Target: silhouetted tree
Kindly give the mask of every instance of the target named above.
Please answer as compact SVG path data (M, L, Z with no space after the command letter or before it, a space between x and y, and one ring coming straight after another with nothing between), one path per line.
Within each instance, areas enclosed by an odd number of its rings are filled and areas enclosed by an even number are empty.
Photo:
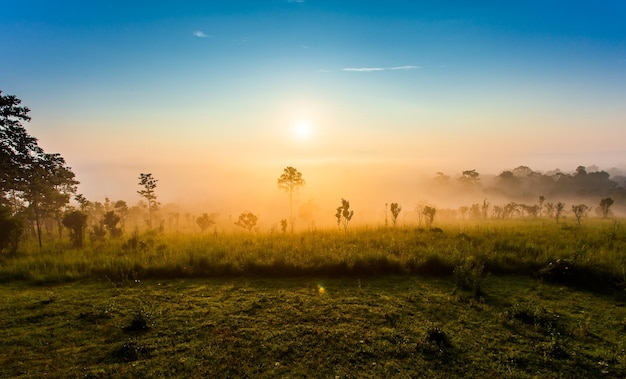
M121 218L113 211L109 211L105 213L100 222L102 227L104 227L108 231L110 238L116 238L122 235L122 232L121 228L118 228L118 224L121 222Z
M488 211L490 204L485 198L481 207L482 218L485 219L487 219Z
M600 207L602 215L603 218L607 218L610 210L610 207L614 204L614 200L611 198L603 198L600 202Z
M401 206L398 205L398 203L391 203L390 208L392 216L392 222L394 227L396 227L397 221L398 216L402 209Z
M422 211L425 217L427 228L431 228L436 213L436 209L434 207L426 206L425 206Z
M62 224L70 230L70 236L73 246L77 248L81 248L83 243L84 233L87 223L87 214L77 210L68 213L63 217Z
M76 186L79 182L74 179L74 174L69 167L66 166L63 158L58 154L48 154L44 153L33 159L29 167L25 169L24 178L25 186L23 190L23 197L27 204L27 210L30 217L35 223L39 246L42 247L41 229L43 217L52 216L63 208L69 201L71 194L76 192Z
M348 224L353 216L354 212L349 209L350 205L349 201L341 198L342 205L337 208L335 217L337 218L337 222L338 226L343 225L345 231L347 231Z
M278 187L284 190L289 193L290 205L290 223L291 231L293 232L294 225L293 212L293 193L301 187L305 185L305 181L302 177L302 174L298 170L290 166L285 168L283 174L279 177L277 181Z
M587 214L589 210L588 206L584 204L578 204L576 205L572 205L572 210L576 218L578 226L579 225L581 224L581 218Z
M201 230L201 232L205 232L209 227L215 224L215 214L210 215L204 212L201 216L196 219L196 223L197 223Z
M155 191L157 184L157 179L153 178L152 174L150 173L147 174L141 173L139 179L140 180L139 185L145 188L136 192L141 196L147 201L148 215L148 227L152 230L152 220L153 212L157 210L159 203L156 201L157 197Z
M539 206L535 204L536 205L532 205L520 204L520 207L526 215L528 217L537 217L538 212L539 210Z
M0 254L7 250L11 254L15 254L17 250L20 237L23 230L23 220L20 218L11 214L11 210L9 206L4 205L0 205Z
M284 233L285 233L287 229L288 223L286 219L282 219L280 220L281 228L281 232Z
M3 95L0 89L0 191L0 204L13 205L12 214L16 211L15 201L19 194L24 188L24 170L28 169L32 164L33 159L39 155L43 154L43 150L38 146L36 138L29 135L21 123L28 122L32 119L27 114L31 111L26 107L20 106L21 100L13 95Z
M550 202L549 202L545 204L546 213L546 217L551 218L555 215L554 214L556 208L554 203Z
M437 172L436 175L433 180L439 185L446 185L450 183L450 176L447 175L442 172Z
M21 106L21 100L12 95L3 95L0 90L0 205L10 205L13 216L19 211L35 223L35 228L39 243L41 248L41 228L45 218L53 217L57 222L57 226L61 232L60 222L62 209L69 201L69 194L75 192L77 183L70 168L66 166L64 159L58 154L47 154L37 145L37 139L27 133L22 123L32 120L27 114L31 111L26 107Z
M474 189L478 188L480 179L479 177L479 173L474 169L470 170L467 170L462 172L462 176L458 178L458 181L463 185L468 188Z
M257 216L250 212L243 212L239 217L237 222L235 222L235 225L239 226L246 229L251 233L252 229L256 227L258 220L258 216Z
M558 225L559 219L564 209L565 205L564 203L560 202L558 202L555 207L555 218Z
M538 216L541 217L545 200L545 197L542 195L539 196L538 207Z
M120 219L121 228L122 232L125 230L125 224L127 216L128 216L129 208L125 200L119 200L114 203L114 208L115 212L119 215Z

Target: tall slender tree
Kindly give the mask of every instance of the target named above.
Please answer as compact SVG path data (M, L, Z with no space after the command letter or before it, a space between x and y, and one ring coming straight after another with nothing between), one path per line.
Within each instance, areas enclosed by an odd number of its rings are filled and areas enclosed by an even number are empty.
M156 194L155 189L156 189L158 180L153 177L151 173L146 173L148 174L141 173L139 179L139 185L143 187L143 189L136 192L147 201L148 213L148 225L149 229L152 229L152 216L154 211L156 211L159 205Z
M285 168L283 173L278 179L277 183L279 188L284 190L289 193L290 205L290 226L292 233L294 228L293 209L293 193L297 191L301 187L305 185L305 181L302 177L302 173L293 167L290 166Z

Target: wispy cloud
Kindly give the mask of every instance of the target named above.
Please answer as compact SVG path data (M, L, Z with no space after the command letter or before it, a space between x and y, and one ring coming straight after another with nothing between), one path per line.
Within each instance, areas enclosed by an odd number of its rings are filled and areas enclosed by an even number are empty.
M372 72L376 71L399 70L407 70L418 69L422 66L406 65L405 66L387 67L357 67L345 68L341 69L344 71L353 72Z
M304 0L287 0L288 3L303 3L306 1Z
M345 68L341 69L344 71L355 72L367 72L380 71L384 71L385 69L386 68L372 67L354 67L352 68Z
M417 69L421 68L421 66L407 65L405 66L403 66L391 67L390 70L408 70Z
M196 30L198 31L194 31L193 34L196 37L202 38L206 38L209 36L202 31L200 30Z

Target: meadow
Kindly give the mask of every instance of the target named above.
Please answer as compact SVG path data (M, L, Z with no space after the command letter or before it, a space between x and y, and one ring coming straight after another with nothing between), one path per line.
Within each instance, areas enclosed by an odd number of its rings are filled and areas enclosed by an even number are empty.
M162 234L151 232L86 244L82 249L71 249L68 242L44 245L43 250L27 245L14 256L3 256L0 261L0 368L0 377L311 377L334 378L365 377L626 377L626 253L626 234L619 220L585 219L581 227L570 220L537 219L449 223L430 229L411 227L380 227L281 233L250 233Z

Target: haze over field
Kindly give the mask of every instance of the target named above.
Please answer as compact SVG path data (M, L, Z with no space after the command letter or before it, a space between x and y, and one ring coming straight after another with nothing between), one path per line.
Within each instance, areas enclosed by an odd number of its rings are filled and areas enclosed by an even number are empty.
M454 177L471 168L485 175L525 165L541 172L557 168L572 172L577 166L626 167L626 26L624 1L585 2L527 1L514 5L485 1L476 2L338 1L299 0L156 2L149 5L116 1L23 1L2 1L0 16L0 90L18 96L31 110L32 121L26 126L46 151L61 153L80 181L79 192L91 199L136 199L138 173L151 172L159 181L160 202L200 202L207 210L230 211L285 208L285 196L275 184L285 166L295 166L308 182L298 196L299 205L311 200L323 209L345 197L378 210L386 202L428 200L429 194L420 191L420 184L440 171Z

